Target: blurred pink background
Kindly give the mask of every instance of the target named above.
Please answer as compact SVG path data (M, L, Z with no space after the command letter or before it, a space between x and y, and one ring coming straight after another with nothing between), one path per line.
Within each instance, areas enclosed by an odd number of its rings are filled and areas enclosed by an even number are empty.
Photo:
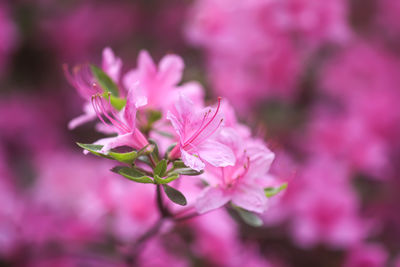
M111 1L16 0L0 2L0 266L126 266L133 255L137 266L338 266L359 267L400 266L400 80L400 2L393 0L198 0L191 1L119 0ZM222 209L182 223L164 226L161 233L134 252L138 255L127 252L128 246L157 220L153 190L145 185L135 184L110 172L110 162L82 154L75 141L88 143L101 136L88 126L67 130L68 122L81 113L82 100L66 80L61 66L89 62L100 64L103 47L111 47L123 61L123 70L134 68L139 50L146 48L157 61L166 53L178 53L185 62L184 81L197 80L206 88L209 101L221 96L230 101L240 118L251 126L255 134L265 139L277 156L273 166L273 175L289 183L288 189L273 200L263 218L265 225L259 228L247 226Z

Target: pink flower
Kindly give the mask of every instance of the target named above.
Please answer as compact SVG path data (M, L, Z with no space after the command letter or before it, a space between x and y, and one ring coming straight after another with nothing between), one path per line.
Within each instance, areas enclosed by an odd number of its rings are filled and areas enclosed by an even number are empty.
M115 110L112 106L109 100L98 94L92 97L92 101L93 107L99 119L106 125L107 125L117 133L117 137L112 137L101 139L95 142L95 144L103 145L102 152L106 153L111 149L120 146L128 146L136 149L140 149L146 146L148 142L144 135L136 127L136 116L137 108L141 105L134 102L133 91L131 89L128 93L126 106L117 114ZM109 123L106 122L107 119Z
M203 94L201 86L197 83L191 82L178 87L178 83L181 81L184 65L182 58L174 54L167 55L162 58L157 67L148 52L143 50L139 54L138 59L137 68L128 72L123 79L123 83L126 88L134 90L134 95L139 103L146 104L148 108L164 110L170 106L178 96L178 89L182 90L188 96L193 96L193 100L202 102ZM140 86L135 86L138 82Z
M222 115L219 111L220 107L220 99L219 99L217 108L205 108L200 111L196 108L191 100L182 94L175 105L175 109L167 112L167 118L172 124L179 137L179 143L170 153L170 158L176 158L181 157L186 166L198 171L203 170L206 162L214 166L221 167L229 166L234 164L235 160L232 150L227 146L219 142L213 138L220 129L223 121Z
M210 186L204 190L197 200L196 207L199 213L204 213L217 208L221 207L230 201L234 204L244 209L255 212L260 213L264 212L267 206L267 199L264 192L264 188L266 183L270 178L267 173L274 158L274 154L259 140L246 140L242 150L235 151L236 162L235 165L216 168L212 167L207 168L207 172L204 177Z
M104 91L96 85L96 81L88 65L80 65L76 66L72 69L72 73L68 70L68 66L64 64L64 72L66 77L68 81L78 92L85 101L83 108L84 114L81 115L73 119L69 122L68 127L71 130L96 118L96 113L93 108L91 104L91 99L93 95ZM103 51L102 67L104 72L106 72L117 84L120 74L120 70L122 66L122 63L121 59L115 57L111 49L107 47Z

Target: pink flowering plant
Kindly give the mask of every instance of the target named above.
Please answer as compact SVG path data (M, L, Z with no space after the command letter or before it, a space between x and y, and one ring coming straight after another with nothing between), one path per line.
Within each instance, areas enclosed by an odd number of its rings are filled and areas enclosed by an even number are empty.
M204 105L203 88L196 82L181 83L184 66L183 60L177 55L166 55L157 66L147 51L140 51L137 68L129 71L125 75L121 74L122 60L116 57L110 48L104 48L102 66L86 65L76 67L69 71L65 65L66 78L85 100L83 109L84 114L72 120L69 125L70 130L96 118L100 119L95 129L108 136L89 144L77 143L86 153L91 153L117 162L112 171L136 183L148 184L155 187L157 204L161 220L168 218L178 222L223 207L227 207L237 212L244 221L254 225L260 225L263 221L253 213L263 213L268 208L268 198L286 188L286 184L276 186L276 182L268 172L275 155L260 139L252 137L248 128L237 122L232 107L219 97L215 105L208 106ZM197 179L201 185L200 190L189 190L184 194L190 194L189 201L179 188L183 183ZM164 202L165 196L175 204ZM188 206L183 209L178 206Z

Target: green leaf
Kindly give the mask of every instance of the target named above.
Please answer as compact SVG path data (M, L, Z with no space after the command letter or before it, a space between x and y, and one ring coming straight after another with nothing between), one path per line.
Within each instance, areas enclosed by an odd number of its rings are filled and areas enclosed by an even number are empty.
M96 152L100 151L103 147L103 145L90 144L86 144L80 143L77 142L76 144L82 148L91 152Z
M98 152L104 147L101 145L90 144L76 143L78 146L86 150L95 155L110 159L112 159L111 157L105 154Z
M167 161L164 159L159 162L158 163L154 169L154 175L158 175L160 177L164 177L166 169L167 169Z
M254 227L259 227L263 225L263 222L258 216L251 212L246 210L239 207L235 207L235 209L243 221L247 224Z
M132 164L137 157L138 155L136 151L133 151L125 153L119 153L110 151L108 154L109 156L118 161L129 164Z
M113 173L119 174L119 171L123 168L127 168L124 166L117 166L113 167L110 171L115 172Z
M178 177L179 179L179 175L178 174L174 174L172 175L171 175L165 178L161 178L157 175L154 176L154 179L157 184L166 184L171 182L177 179Z
M264 189L265 194L268 198L272 197L276 195L287 188L288 184L289 183L283 183L283 184L277 187L269 187Z
M94 65L90 65L91 70L98 83L100 84L101 88L107 92L109 92L114 96L118 97L119 95L119 91L117 86L109 76L102 70Z
M116 172L126 178L139 183L154 183L154 181L149 177L139 171L134 168L124 167L116 167L111 170L114 172Z
M202 174L204 171L203 170L199 171L194 170L190 168L180 168L175 170L170 174L175 174L173 173L189 176L196 176Z
M86 150L87 150L93 154L109 159L113 159L124 163L132 164L133 162L137 157L137 152L133 151L125 153L121 153L113 152L111 151L106 154L100 153L100 151L103 147L102 145L88 144L77 143L77 145Z
M187 201L185 197L181 192L176 189L165 184L163 184L163 187L166 194L169 199L173 202L179 205L183 206L187 205Z

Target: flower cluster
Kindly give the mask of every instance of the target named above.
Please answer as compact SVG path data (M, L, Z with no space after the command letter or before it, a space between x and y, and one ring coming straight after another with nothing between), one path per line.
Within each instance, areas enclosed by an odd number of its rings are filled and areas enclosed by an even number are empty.
M249 128L237 122L233 109L228 102L219 98L215 106L205 106L203 99L204 92L200 84L193 82L180 84L184 66L183 60L178 55L167 55L161 59L157 66L147 51L141 51L138 58L137 67L121 75L122 60L116 57L110 48L104 48L101 68L91 65L78 66L69 71L66 65L65 70L68 80L77 90L85 101L83 108L84 114L72 120L68 127L72 129L97 117L100 122L96 127L100 132L111 136L100 139L91 144L78 144L83 148L85 153L91 152L97 155L118 161L126 165L115 166L112 170L126 178L139 183L155 184L158 188L162 187L169 198L178 205L187 205L186 197L177 189L183 180L196 179L203 182L203 188L196 198L192 206L200 213L205 213L231 203L232 208L246 214L252 212L263 213L266 209L271 190L280 191L272 186L273 178L267 173L275 156L260 139L251 136ZM169 210L162 210L166 216L173 216ZM185 176L197 176L200 178L191 178Z

